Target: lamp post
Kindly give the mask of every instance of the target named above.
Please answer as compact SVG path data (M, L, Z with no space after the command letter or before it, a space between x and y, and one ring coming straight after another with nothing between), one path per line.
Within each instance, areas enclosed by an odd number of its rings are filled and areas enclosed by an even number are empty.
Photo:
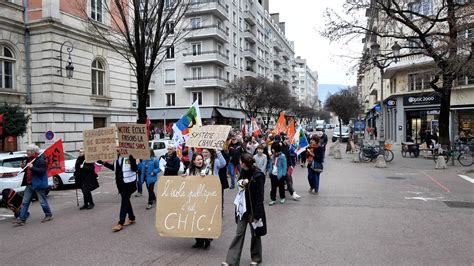
M396 40L391 48L392 52L383 56L389 56L384 58L378 58L381 56L380 49L380 45L375 42L371 44L370 49L374 65L380 70L380 79L381 101L381 113L380 124L379 143L380 141L382 156L384 153L385 135L384 120L385 116L384 93L383 79L384 71L390 64L394 62L398 62L398 58L400 54L401 47Z
M66 50L68 53L68 64L65 66L66 76L69 80L70 79L73 77L74 67L72 63L71 54L74 48L71 42L69 41L65 41L65 42L61 44L59 59L60 63L60 69L58 70L59 74L59 76L63 77L63 60L62 56L63 52L63 48L66 44L67 45Z

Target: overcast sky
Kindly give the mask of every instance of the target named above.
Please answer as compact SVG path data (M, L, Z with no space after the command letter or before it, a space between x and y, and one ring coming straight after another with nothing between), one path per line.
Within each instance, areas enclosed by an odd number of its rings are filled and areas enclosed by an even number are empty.
M324 19L323 14L326 8L330 7L341 11L344 0L317 0L270 0L270 13L280 13L280 21L286 22L286 35L289 40L295 42L295 56L300 56L306 59L309 66L312 70L319 71L319 84L329 84L356 85L356 77L354 72L347 75L349 67L354 63L338 55L360 54L362 50L362 43L359 41L355 41L348 46L330 42L319 35L319 31L324 28Z

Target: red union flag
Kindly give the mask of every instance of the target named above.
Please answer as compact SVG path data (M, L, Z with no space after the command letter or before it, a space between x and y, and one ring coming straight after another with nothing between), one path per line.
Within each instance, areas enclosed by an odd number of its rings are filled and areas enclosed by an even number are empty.
M64 152L61 138L53 144L44 151L43 154L47 159L47 169L48 175L49 177L57 175L65 171Z

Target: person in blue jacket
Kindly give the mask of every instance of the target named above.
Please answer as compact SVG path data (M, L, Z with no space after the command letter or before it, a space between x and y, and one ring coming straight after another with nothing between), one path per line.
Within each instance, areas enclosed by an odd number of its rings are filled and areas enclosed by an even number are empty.
M140 175L139 179L141 184L145 183L148 191L148 204L146 208L148 210L152 208L155 201L156 201L156 197L154 191L154 186L158 179L158 175L160 171L159 165L159 161L154 157L154 151L150 148L150 158L146 160L141 160L138 166L139 171Z
M279 188L280 199L280 203L283 204L285 203L285 183L287 172L287 161L285 156L282 152L282 148L280 143L273 143L271 147L273 156L271 158L269 162L269 168L268 172L270 175L271 183L271 187L270 196L271 200L269 203L270 207L276 203L276 188Z

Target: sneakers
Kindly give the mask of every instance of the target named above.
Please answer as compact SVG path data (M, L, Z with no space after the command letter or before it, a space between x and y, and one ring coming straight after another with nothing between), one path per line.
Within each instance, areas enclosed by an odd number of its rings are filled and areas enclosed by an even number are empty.
M256 265L258 265L258 263L253 261L250 263L251 266Z
M112 228L112 231L115 232L121 231L123 229L123 225L119 224L118 224Z
M294 192L292 196L293 200L298 201L301 196L299 195L295 192Z
M311 194L316 195L320 194L314 190L313 191L312 189Z
M282 204L284 204L286 200L287 199L281 199L280 202Z
M17 227L24 226L26 222L21 220L16 221L12 222L14 225L14 227Z
M86 209L89 210L93 209L95 206L95 204L91 204L87 206Z
M221 265L224 266L228 266L230 265L226 262L222 262Z
M269 204L269 206L272 206L276 204L276 201L270 201Z
M53 216L46 216L42 219L41 223L44 223L52 220L53 218Z
M154 206L152 204L148 204L146 208L148 210L152 208Z
M135 197L141 197L142 195L142 193L137 193L136 192Z
M79 208L79 210L83 210L87 209L88 205L83 205L83 206Z
M135 224L137 222L134 220L128 219L124 224L123 226L127 226Z

